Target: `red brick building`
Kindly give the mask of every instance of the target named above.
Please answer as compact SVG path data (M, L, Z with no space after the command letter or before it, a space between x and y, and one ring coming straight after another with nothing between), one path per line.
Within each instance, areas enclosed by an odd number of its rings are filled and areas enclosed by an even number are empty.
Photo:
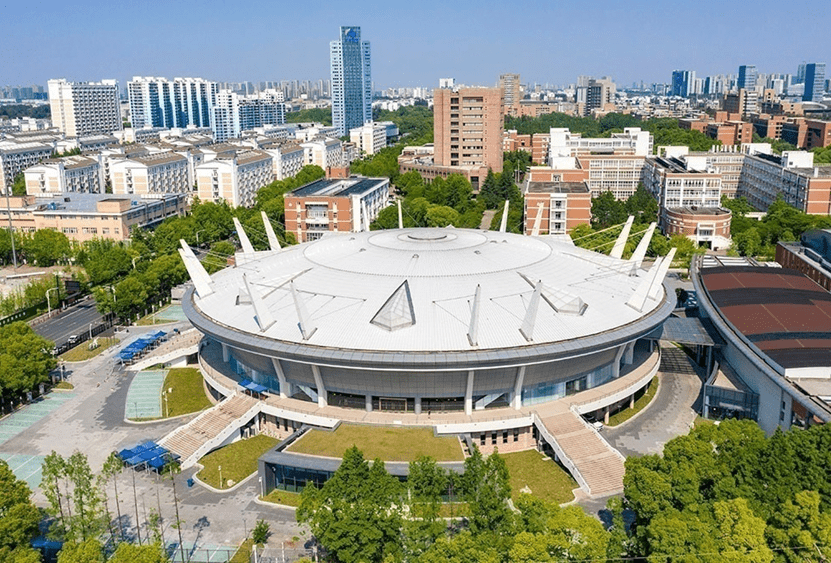
M525 234L530 235L534 230L541 205L542 210L539 234L567 234L578 225L591 223L591 194L587 185L583 182L532 182L527 183L525 191Z

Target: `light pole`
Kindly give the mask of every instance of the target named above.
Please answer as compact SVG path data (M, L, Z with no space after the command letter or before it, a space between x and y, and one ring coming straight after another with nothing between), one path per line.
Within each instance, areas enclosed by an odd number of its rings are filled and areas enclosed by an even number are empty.
M219 487L221 490L223 482L222 477L222 466L220 465L218 466L219 476Z
M49 292L51 291L55 291L59 289L58 287L55 287L47 289L46 294L47 303L48 307L48 311L47 314L49 315L51 312L51 302L49 298Z
M205 231L205 229L201 229L203 230L198 230L196 233L196 241L197 249L199 246L199 235L200 233Z
M91 341L92 337L92 323L89 323L89 338Z

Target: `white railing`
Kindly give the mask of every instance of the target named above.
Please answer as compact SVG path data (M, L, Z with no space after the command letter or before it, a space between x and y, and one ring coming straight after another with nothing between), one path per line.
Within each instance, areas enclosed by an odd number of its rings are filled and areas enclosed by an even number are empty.
M555 452L560 463L566 467L584 491L591 495L591 489L574 462L565 453L554 437L545 426L537 414L533 413L534 423L540 434L552 448Z
M259 414L260 408L259 400L241 416L228 423L216 436L206 441L200 446L189 456L181 462L182 470L192 466L202 457L214 449L220 446L223 442L252 418ZM212 412L206 410L206 414Z

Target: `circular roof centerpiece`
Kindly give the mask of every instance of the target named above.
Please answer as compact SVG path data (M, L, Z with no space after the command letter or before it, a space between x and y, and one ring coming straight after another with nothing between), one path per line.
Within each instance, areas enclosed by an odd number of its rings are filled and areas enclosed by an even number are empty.
M411 240L428 242L444 240L452 236L451 240L457 238L453 235L448 235L448 233L430 229L422 231L415 231L400 235L400 237L406 237Z

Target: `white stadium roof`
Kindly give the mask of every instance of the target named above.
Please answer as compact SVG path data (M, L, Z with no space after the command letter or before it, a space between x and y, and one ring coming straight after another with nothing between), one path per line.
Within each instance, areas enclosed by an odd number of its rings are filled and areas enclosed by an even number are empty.
M637 264L575 247L567 237L532 237L492 231L417 228L328 235L316 241L274 251L237 254L237 267L227 268L209 277L194 275L194 263L187 264L197 286L193 302L202 315L231 330L281 342L358 351L407 352L453 352L515 348L566 341L600 334L637 321L662 306L665 297L661 282L666 269L656 265L649 272L637 269Z

